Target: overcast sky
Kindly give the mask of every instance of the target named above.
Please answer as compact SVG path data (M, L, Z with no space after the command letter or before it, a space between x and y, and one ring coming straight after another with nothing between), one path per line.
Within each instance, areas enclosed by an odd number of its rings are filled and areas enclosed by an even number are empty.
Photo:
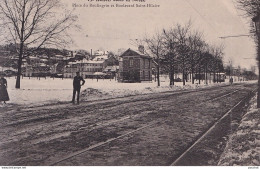
M204 32L204 36L207 42L211 44L218 44L223 43L225 46L225 56L224 61L227 62L231 59L236 67L238 65L249 69L251 65L256 65L256 61L253 59L243 59L246 58L255 58L255 48L254 41L248 37L221 39L218 37L233 35L248 34L249 30L249 23L250 19L241 17L242 12L235 8L236 3L231 0L145 0L145 3L129 3L125 2L125 4L147 4L147 3L160 5L160 7L152 8L123 8L79 7L74 10L79 17L79 23L82 27L81 32L73 32L75 43L74 49L81 49L92 50L102 49L110 51L116 51L120 48L135 48L130 44L131 39L140 39L146 34L150 34L163 28L167 29L177 23L186 23L191 19L194 28ZM71 9L74 3L81 4L90 4L89 0L63 0L67 6L67 7ZM90 2L95 5L98 4L115 4L117 3L107 2ZM117 4L124 4L119 2Z

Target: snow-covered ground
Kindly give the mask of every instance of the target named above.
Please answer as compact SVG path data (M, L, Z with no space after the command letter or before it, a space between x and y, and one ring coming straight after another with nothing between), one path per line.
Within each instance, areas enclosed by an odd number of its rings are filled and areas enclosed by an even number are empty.
M231 136L228 141L227 147L226 147L224 152L221 157L218 165L225 166L260 166L260 113L260 109L257 109L256 96L250 101L250 106L247 113L244 115L240 124L237 131L233 134Z
M9 104L10 103L25 105L39 105L43 104L59 102L70 101L72 97L72 79L63 79L41 78L41 79L24 77L21 81L21 89L15 89L15 78L13 77L11 78L7 78L8 86L8 91L10 98ZM99 79L98 81L95 79L86 79L86 84L82 88L82 95L81 100L95 100L111 98L142 94L179 90L200 88L215 85L222 85L225 83L217 84L209 83L209 85L204 85L203 81L201 85L196 84L192 85L189 81L186 86L182 86L182 82L178 82L172 87L169 86L169 80L166 75L161 78L161 86L157 88L157 82L135 83L119 83L114 80L104 79L106 80Z

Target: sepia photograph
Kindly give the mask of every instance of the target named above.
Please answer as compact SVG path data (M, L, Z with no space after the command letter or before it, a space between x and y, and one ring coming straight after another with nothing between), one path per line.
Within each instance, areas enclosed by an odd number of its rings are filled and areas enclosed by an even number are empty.
M0 0L0 169L24 169L32 167L55 167L146 166L192 167L196 166L223 167L239 166L249 169L259 169L260 161L260 0Z

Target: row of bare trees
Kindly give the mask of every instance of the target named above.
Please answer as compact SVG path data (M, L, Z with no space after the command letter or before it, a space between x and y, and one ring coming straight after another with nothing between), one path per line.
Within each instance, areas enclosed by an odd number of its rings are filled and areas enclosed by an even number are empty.
M183 25L178 24L171 28L158 31L153 35L149 37L146 36L143 41L147 49L148 54L153 57L154 62L156 66L156 75L158 86L160 86L160 72L165 72L169 74L170 81L170 85L174 85L174 75L177 73L182 73L182 81L184 86L187 80L187 76L190 75L193 85L195 80L195 74L199 74L199 76L204 73L206 82L208 73L212 73L214 78L213 80L214 82L218 81L216 75L224 70L223 63L223 45L217 46L210 46L203 38L203 33L197 31L193 31L190 21L187 24ZM200 84L200 77L199 82Z

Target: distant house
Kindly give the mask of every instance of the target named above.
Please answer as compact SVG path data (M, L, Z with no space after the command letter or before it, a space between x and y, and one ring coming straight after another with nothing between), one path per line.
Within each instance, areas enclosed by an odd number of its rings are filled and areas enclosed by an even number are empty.
M64 67L64 71L63 74L64 78L74 78L72 77L76 76L76 72L79 71L78 68L78 63L76 62L70 62L69 64Z
M41 59L48 59L48 56L46 55L39 55L38 57Z
M35 56L30 56L25 59L27 59L27 63L33 66L35 66L39 64L40 64L40 58L39 58Z
M71 78L75 76L76 76L76 72L79 71L82 77L83 76L85 78L93 77L96 72L98 72L102 73L102 72L104 68L104 60L102 61L90 61L85 59L85 60L75 62L71 62L67 65L65 66L64 71L64 77L67 78Z
M26 58L26 63L23 63L22 66L22 74L25 76L45 76L49 75L50 71L50 68L48 64L48 59L38 57L34 56L30 56Z
M98 50L94 52L94 56L97 56L108 55L108 53L109 52L105 51Z
M96 76L98 72L100 74L105 74L103 73L106 67L110 66L114 66L118 65L118 61L113 57L109 57L106 55L99 55L101 56L97 56L92 60L85 59L77 61L71 62L69 62L69 64L65 66L64 71L64 77L67 78L71 78L75 76L77 71L79 71L84 78L91 78ZM105 73L107 73L106 71ZM114 71L114 68L113 69Z
M55 59L57 61L62 61L67 59L62 55L55 55L53 59Z
M95 56L96 57L92 60L94 61L108 60L106 59L108 59L108 55L99 55Z
M139 46L139 47L138 51L137 51L130 49L126 50L120 57L122 58L121 63L119 63L119 75L118 80L121 82L137 82L148 81L152 81L152 58L144 53L144 48L143 46Z
M108 66L102 71L105 73L114 73L118 72L119 68L119 66L115 66L117 65L113 66Z
M101 61L86 61L80 64L81 70L79 68L79 70L84 78L90 78L94 76L95 76L96 71L97 72L102 73L103 69L104 69L104 65L105 61L103 60Z
M115 66L108 66L103 70L103 74L104 73L109 76L111 77L109 78L114 78L118 72L119 70L119 66L113 65Z

